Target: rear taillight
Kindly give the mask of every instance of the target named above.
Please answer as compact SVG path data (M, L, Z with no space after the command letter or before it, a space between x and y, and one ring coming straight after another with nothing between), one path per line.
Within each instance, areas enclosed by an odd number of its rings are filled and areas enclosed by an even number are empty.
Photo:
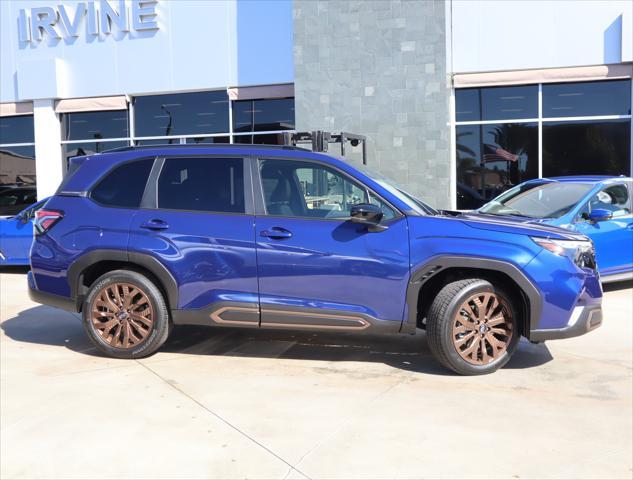
M35 212L34 229L35 234L41 234L46 232L52 228L57 222L63 218L63 212L54 210L41 209Z

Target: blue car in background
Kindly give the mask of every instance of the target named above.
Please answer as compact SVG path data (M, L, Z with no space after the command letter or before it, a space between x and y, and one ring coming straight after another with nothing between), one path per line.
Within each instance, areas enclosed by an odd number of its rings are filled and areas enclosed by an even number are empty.
M10 265L15 266L29 266L29 252L33 238L33 221L36 211L42 207L47 199L45 199L29 206L14 216L8 216L0 217L0 266Z
M630 177L596 176L571 176L536 179L525 182L505 192L476 211L481 214L496 215L524 218L526 222L554 225L586 235L594 242L598 267L602 283L633 279L633 181Z

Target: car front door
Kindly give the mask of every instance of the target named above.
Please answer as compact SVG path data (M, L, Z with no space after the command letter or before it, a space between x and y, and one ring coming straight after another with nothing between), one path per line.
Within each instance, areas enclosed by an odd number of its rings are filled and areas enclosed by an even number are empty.
M626 183L619 183L602 188L598 193L594 194L582 209L576 221L576 230L588 236L593 240L596 250L596 258L599 269L602 275L613 274L633 269L633 216L631 202L631 185ZM586 219L591 210L602 209L610 211L612 215L611 219L595 222Z
M254 225L249 165L242 157L189 156L158 159L152 171L141 209L134 215L129 242L130 255L146 252L159 259L168 269L178 284L178 306L170 306L188 322L212 323L239 326L258 326L259 318Z
M260 159L255 164L254 175L256 215L257 258L262 328L317 328L337 330L363 330L372 326L398 332L403 316L409 270L409 245L406 218L361 184L344 173L319 162L284 159ZM381 223L388 228L380 232L369 232L367 227L349 221L352 204L368 202L381 206L384 215Z

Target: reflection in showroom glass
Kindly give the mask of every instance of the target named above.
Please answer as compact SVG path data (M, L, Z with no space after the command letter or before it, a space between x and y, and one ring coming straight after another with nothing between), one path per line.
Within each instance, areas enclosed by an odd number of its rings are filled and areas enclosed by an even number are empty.
M247 135L234 135L234 143L239 144L261 144L280 145L284 145L284 138L283 133L275 133L271 134Z
M268 131L283 130L290 130L295 129L294 98L254 100L235 101L233 104L233 120L235 132Z
M167 136L218 133L224 133L229 131L229 102L226 90L205 92L146 96L134 97L135 135L139 137L152 136Z
M35 173L35 146L16 146L12 147L4 146L0 146L0 185L15 184L30 184L35 185L36 178Z
M457 209L472 209L477 208L504 191L524 181L538 176L538 129L536 123L517 124L460 125L456 127L457 149Z
M231 139L227 136L218 136L216 137L199 137L187 138L186 141L187 144L219 144L229 144Z
M20 116L12 116L0 117L0 144L26 143L30 143L34 142L34 124L33 115L22 115Z
M68 167L68 161L72 158L76 156L90 155L121 147L129 146L129 141L109 141L107 142L87 142L67 144L63 144L63 151L66 167Z
M544 122L543 127L543 176L582 175L630 175L630 161L631 155L630 144L631 120L599 120L564 122Z
M554 84L544 84L542 88L543 96L543 117L551 117L591 116L602 115L626 115L631 114L631 80L610 81Z
M524 86L499 87L464 89L459 89L455 91L456 111L456 121L503 120L536 118L538 114L538 86L534 85Z
M128 110L118 110L116 111L84 112L62 114L62 121L64 136L64 140L85 140L115 138L125 138L129 136L128 119Z

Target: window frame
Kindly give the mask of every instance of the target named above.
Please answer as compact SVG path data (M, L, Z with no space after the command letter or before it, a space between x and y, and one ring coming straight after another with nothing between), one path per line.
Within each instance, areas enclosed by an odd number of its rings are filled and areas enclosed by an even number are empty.
M185 155L161 155L157 156L149 176L145 191L139 208L146 210L150 210L170 212L182 212L205 215L242 216L254 216L251 163L248 156L236 154L197 154ZM179 159L192 159L190 158L211 159L242 159L243 163L244 203L244 212L226 212L161 208L158 207L158 181L164 167L166 160Z
M270 156L251 156L251 172L253 176L252 184L254 189L253 193L255 202L255 215L273 218L299 219L336 222L340 223L348 221L350 217L342 218L313 217L307 216L272 215L267 213L262 180L261 175L261 165L263 161L270 160L310 163L328 168L332 170L365 191L368 199L371 193L395 212L394 218L382 221L381 224L389 225L405 216L406 215L386 199L357 178L334 165L324 161L314 159L295 157L284 157L272 155Z

